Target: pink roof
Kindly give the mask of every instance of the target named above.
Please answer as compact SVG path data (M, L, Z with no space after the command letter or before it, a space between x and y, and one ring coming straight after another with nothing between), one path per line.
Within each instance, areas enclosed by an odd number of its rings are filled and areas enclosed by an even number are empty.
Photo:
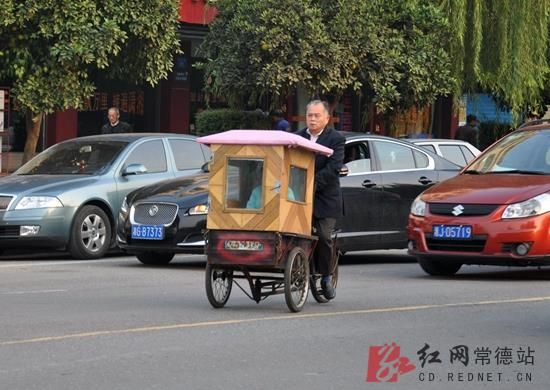
M292 133L278 130L230 130L224 132L201 137L196 140L200 143L209 145L214 144L230 144L253 145L286 145L290 147L300 147L311 151L329 156L333 155L333 150L324 146L320 145L305 138Z

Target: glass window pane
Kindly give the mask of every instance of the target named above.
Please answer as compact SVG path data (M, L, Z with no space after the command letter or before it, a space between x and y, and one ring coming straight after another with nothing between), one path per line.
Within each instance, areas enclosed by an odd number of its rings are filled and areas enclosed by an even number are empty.
M419 168L424 168L428 167L429 163L429 161L428 157L424 154L415 150L413 152L416 163L416 167Z
M425 149L431 151L433 153L437 153L435 147L436 146L430 145L418 145Z
M461 145L461 150L465 157L467 162L468 162L474 159L475 157L475 155L473 153L468 147Z
M346 144L345 151L344 164L346 164L349 172L348 174L352 174L370 172L371 170L371 164L370 155L368 147L368 144L361 142Z
M391 142L382 142L378 141L374 143L377 154L380 160L381 170L391 170L414 169L416 166L411 148Z
M143 164L147 170L147 173L167 172L167 163L166 156L162 140L152 140L143 143L135 148L127 159L124 166L127 167L131 164Z
M227 166L226 188L225 201L225 207L232 208L261 209L263 206L263 173L264 163L262 159L229 158Z
M191 140L171 139L170 138L169 143L173 153L177 169L180 170L193 170L200 169L206 161L200 144Z
M306 188L306 169L294 166L290 166L290 175L287 199L292 201L305 202Z
M461 150L460 151L460 146L456 145L439 145L440 149L444 158L445 158L460 166L464 166L467 162Z

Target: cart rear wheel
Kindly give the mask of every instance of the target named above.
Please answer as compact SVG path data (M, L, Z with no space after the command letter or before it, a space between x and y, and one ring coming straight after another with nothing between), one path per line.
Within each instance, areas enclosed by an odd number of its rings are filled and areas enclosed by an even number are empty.
M215 308L223 308L229 298L231 292L233 279L233 271L225 269L217 268L207 263L205 275L205 283L207 298L211 305Z
M300 247L295 247L288 255L285 267L284 280L284 286L285 300L289 309L293 312L297 312L301 311L307 299L309 284L309 263L305 253Z
M313 298L319 303L326 303L330 301L324 296L321 286L321 282L322 276L318 274L312 274L310 284L311 282L311 290ZM340 254L337 248L335 248L335 252L332 259L331 266L332 285L336 290L338 279L338 268L339 256Z

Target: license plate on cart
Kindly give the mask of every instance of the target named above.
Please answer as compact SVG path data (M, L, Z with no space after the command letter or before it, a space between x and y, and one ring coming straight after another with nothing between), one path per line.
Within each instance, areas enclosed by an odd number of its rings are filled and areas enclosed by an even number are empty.
M131 234L132 239L151 240L164 240L164 226L160 225L132 225L132 236Z
M449 225L441 224L439 225L433 225L433 237L441 239L472 239L472 225Z
M224 248L227 250L250 251L263 251L264 247L263 243L259 241L251 240L225 240L224 244Z

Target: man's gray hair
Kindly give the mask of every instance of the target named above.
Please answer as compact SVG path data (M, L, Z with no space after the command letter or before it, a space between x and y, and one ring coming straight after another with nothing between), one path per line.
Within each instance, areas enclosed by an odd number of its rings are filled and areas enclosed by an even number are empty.
M120 112L118 108L116 107L112 107L107 110L109 111L113 111L118 115L120 115Z
M330 110L329 105L326 101L322 101L322 100L317 99L309 102L306 107L306 112L311 106L315 105L319 105L319 104L323 105L324 109L328 115L329 113L330 115Z

